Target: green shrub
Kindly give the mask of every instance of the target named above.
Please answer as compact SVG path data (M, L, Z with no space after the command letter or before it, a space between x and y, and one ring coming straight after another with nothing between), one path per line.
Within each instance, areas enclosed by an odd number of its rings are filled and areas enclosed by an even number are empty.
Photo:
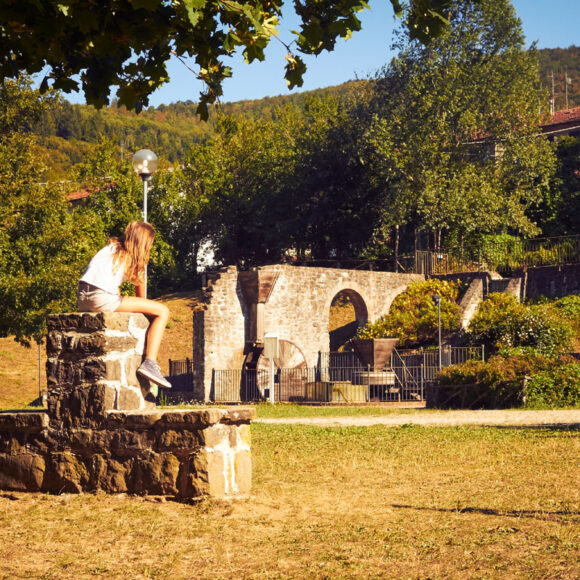
M499 354L492 356L487 362L473 361L444 368L438 375L439 402L441 406L458 408L502 408L522 405L525 398L525 390L526 378L545 370L553 368L557 363L535 349L529 348L505 349Z
M580 319L580 295L571 295L558 299L553 305L556 310L564 317L570 320L576 320Z
M494 351L502 347L509 347L514 346L513 339L518 322L524 308L513 295L502 293L490 293L487 300L482 302L469 324L468 331L470 342L474 344L484 344L488 350Z
M566 364L559 365L552 369L540 371L531 378L526 387L525 398L525 407L534 408L575 407L580 407L580 363L576 362L570 362Z
M472 344L484 344L489 352L495 352L502 348L523 346L536 348L544 355L555 356L570 349L572 344L575 333L570 323L551 304L526 306L518 302L514 296L502 293L492 293L481 305L471 321L468 329L469 339Z
M398 295L393 302L387 316L383 316L377 321L368 323L359 329L356 338L375 338L398 337L400 345L408 347L418 345L436 344L438 333L438 309L432 298L435 293L441 297L441 321L442 333L448 334L460 329L460 313L457 300L464 285L459 281L449 281L433 279L411 283L406 291Z

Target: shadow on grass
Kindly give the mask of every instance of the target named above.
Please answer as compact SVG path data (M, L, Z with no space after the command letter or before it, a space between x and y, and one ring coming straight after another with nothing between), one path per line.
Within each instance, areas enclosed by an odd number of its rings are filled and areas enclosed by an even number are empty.
M478 514L502 517L527 518L551 521L557 520L563 516L580 516L580 511L564 510L553 511L539 510L501 510L486 508L465 507L447 508L436 508L399 504L391 504L391 507L397 509L409 509L419 511L437 512L442 513Z
M498 429L506 429L515 430L522 429L531 430L529 429L542 430L547 432L554 431L552 432L563 431L580 431L580 423L555 423L553 424L541 424L519 425L486 425L486 427L494 427Z

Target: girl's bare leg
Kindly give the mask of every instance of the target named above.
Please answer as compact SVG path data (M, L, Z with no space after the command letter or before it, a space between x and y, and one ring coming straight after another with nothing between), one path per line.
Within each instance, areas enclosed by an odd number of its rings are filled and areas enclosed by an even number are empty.
M146 358L157 360L160 345L169 317L170 311L164 304L144 298L124 296L116 312L135 312L142 313L150 319L151 321L147 334L145 353Z

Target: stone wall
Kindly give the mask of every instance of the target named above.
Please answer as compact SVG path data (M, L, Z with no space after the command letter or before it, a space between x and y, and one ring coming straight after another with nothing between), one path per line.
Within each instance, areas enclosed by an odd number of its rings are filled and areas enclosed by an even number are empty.
M576 294L580 294L580 264L574 264L572 265L543 267L539 268L531 268L523 273L526 297L532 299L538 299L543 296L550 298L560 298L569 295Z
M50 317L47 347L48 411L0 412L0 489L23 491L72 492L100 490L111 493L166 494L187 497L213 496L229 497L247 493L251 485L250 420L256 416L254 408L176 410L156 408L148 381L139 384L135 372L141 360L148 322L144 316L135 314L75 314Z
M329 351L329 314L332 301L340 291L345 291L351 296L359 324L375 319L387 313L394 298L406 289L412 281L425 279L422 275L366 271L272 265L256 268L258 289L253 292L243 285L244 280L235 267L227 267L207 281L204 309L194 313L194 397L208 401L211 391L212 369L241 369L256 325L265 333L276 333L281 340L291 343L298 358L302 356L307 366L315 366L320 351ZM267 291L261 292L260 277L267 280ZM260 317L258 323L252 318L257 311ZM260 304L250 304L254 295Z
M58 493L102 490L108 493L126 493L199 497L203 496L230 497L249 492L251 485L250 419L255 416L253 409L168 410L108 411L98 427L88 428L59 429L54 427L48 412L20 412L0 413L0 489L19 491L36 491Z

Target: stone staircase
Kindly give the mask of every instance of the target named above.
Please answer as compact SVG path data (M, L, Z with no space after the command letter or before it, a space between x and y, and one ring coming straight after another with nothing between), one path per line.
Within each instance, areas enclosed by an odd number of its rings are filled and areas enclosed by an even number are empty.
M466 330L480 303L491 293L506 293L514 295L521 301L525 296L525 287L524 280L520 275L509 278L504 278L496 272L483 272L475 275L469 283L468 288L460 302L461 322L462 328Z

